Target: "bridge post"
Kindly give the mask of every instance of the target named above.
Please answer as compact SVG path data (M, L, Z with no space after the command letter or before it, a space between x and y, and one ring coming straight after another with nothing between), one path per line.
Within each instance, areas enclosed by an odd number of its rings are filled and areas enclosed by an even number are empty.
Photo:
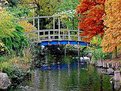
M78 62L80 61L80 46L78 41L78 59L79 57Z
M55 16L53 16L53 30L55 30ZM55 31L53 31L53 34L55 34ZM52 37L55 39L55 36Z
M38 17L38 26L37 24L38 32L38 44L40 39L39 36L40 36L39 33L40 26L39 15Z
M53 18L53 29L55 29L55 15Z
M64 55L66 58L66 44L65 47Z
M79 62L80 60L78 60L78 65L77 72L78 72L77 76L78 82L77 80L78 84L78 88L80 85L80 66ZM80 57L78 58L80 59Z
M49 49L45 49L45 64L48 65L48 51L47 50Z
M35 28L35 19L33 15L33 20L32 24Z
M58 35L59 41L61 39L60 34L60 18L58 16L58 26L59 32L58 30Z
M80 31L78 27L78 41L80 41Z
M48 31L48 36L49 42L51 40L50 31L49 29Z
M68 40L71 40L70 34L70 30L68 30Z
M80 49L78 44L78 58L80 55Z

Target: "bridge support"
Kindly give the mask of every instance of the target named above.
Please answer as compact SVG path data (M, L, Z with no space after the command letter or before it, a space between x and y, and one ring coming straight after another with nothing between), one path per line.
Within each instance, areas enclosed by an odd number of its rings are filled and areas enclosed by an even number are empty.
M46 53L45 58L45 63L47 66L48 62L48 57Z
M48 65L48 53L46 48L45 51L45 65Z
M66 48L67 46L65 44L64 55L66 58L66 52L67 52Z

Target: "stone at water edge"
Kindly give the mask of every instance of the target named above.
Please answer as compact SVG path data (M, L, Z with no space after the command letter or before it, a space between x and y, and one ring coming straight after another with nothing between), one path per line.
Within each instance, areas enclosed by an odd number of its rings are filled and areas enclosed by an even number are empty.
M102 67L103 66L103 62L100 60L96 62L96 66L98 67Z
M120 81L121 79L120 71L119 70L115 70L117 71L114 71L114 81Z
M114 74L114 70L112 68L108 68L107 70L107 74Z
M10 80L7 74L6 73L2 73L1 71L0 76L0 89L7 89L11 84Z

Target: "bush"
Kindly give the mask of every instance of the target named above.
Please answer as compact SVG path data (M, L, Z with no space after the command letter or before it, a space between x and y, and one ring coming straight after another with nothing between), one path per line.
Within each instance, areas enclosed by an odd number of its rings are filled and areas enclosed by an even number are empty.
M70 63L69 64L73 62L72 56L65 56L64 59L64 63L68 63L66 64Z
M16 87L17 85L21 83L24 78L27 74L29 69L27 69L27 67L23 64L18 61L21 61L16 58L13 58L5 61L1 61L0 64L0 70L5 73L7 73L10 79L11 79L12 85Z
M111 59L111 53L104 53L102 52L102 48L97 48L99 49L95 49L93 52L93 59L96 61L100 60Z

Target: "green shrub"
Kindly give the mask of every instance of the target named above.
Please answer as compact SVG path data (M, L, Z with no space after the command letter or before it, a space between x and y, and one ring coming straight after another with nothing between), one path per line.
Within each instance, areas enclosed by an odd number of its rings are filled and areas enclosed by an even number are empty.
M7 73L10 79L11 79L12 85L15 85L16 86L21 83L24 78L26 74L26 72L22 69L18 67L17 66L12 64L9 62L2 62L4 63L0 63L0 70L1 68L2 72Z
M109 53L104 53L102 52L102 48L97 48L99 49L95 49L93 52L93 59L96 61L100 60L111 59L111 54Z
M70 63L69 64L73 62L72 57L73 56L65 56L64 59L64 63L68 63L66 64Z

